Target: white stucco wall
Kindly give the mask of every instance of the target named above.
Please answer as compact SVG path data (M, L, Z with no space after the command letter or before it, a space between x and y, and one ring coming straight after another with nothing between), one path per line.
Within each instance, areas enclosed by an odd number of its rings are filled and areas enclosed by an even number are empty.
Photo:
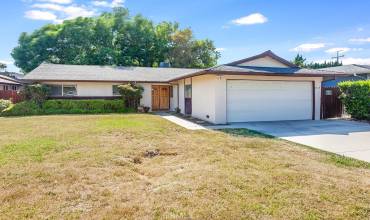
M103 82L43 82L44 84L55 85L77 85L77 96L82 97L108 97L113 96L113 85L119 85L123 83ZM152 107L152 85L170 85L166 83L137 83L144 87L143 97L140 101L140 105ZM177 108L177 88L176 90L176 97L174 93L174 98L170 98L171 105L171 109Z
M177 83L179 87L179 95L178 93L179 97L179 101L178 105L180 109L182 114L185 114L185 105L184 88L184 80L180 80L178 81L177 82Z
M172 89L173 89L172 91L173 97L170 98L170 109L171 111L175 111L175 110L178 106L178 100L179 102L178 95L178 85L176 84L172 84Z
M217 124L226 124L227 122L226 96L227 88L227 80L231 79L248 80L266 80L271 81L275 80L298 81L315 81L315 120L320 120L321 96L321 87L322 77L295 77L273 76L256 76L220 75L204 75L200 76L192 77L192 87L193 91L192 102L192 116ZM184 83L183 81L179 82L180 88L180 107L183 114L184 104L183 87ZM209 114L209 118L205 117Z
M216 120L215 107L216 106L215 101L217 96L215 92L216 88L216 77L213 75L203 75L201 76L193 77L192 80L192 116L203 120L213 122Z
M288 66L276 60L271 58L272 57L265 56L267 57L260 58L253 60L240 64L238 65L241 66L251 66L268 67L288 67Z

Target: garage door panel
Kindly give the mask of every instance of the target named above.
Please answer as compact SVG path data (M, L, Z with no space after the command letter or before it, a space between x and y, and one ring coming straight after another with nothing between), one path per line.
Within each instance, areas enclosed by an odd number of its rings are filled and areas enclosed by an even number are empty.
M227 114L228 122L262 121L291 120L308 120L312 118L312 82L276 81L262 81L240 80L229 80L227 83Z

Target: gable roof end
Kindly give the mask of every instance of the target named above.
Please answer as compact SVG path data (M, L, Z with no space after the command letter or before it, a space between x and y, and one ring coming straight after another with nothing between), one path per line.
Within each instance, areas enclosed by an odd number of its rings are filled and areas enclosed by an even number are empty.
M269 57L283 64L288 66L289 67L293 68L297 68L297 66L291 62L283 58L278 56L275 54L270 50L269 50L260 54L250 57L236 61L226 64L227 65L237 65L250 61L257 59L259 59L265 57Z

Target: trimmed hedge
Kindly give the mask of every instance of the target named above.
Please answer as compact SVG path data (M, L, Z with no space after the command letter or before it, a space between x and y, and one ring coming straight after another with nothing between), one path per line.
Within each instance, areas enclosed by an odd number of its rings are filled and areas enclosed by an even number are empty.
M30 101L27 101L15 104L1 112L0 116L16 116L39 115L65 114L90 114L113 113L125 113L133 111L126 108L125 109L123 100L46 100L41 107L34 102Z
M339 87L342 94L341 94L340 98L345 106L346 110L353 118L358 119L370 119L370 80L365 80L363 81L348 81L339 83Z

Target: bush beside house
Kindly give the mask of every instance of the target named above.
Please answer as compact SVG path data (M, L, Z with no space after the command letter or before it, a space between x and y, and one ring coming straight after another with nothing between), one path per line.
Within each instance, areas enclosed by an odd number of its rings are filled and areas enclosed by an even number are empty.
M46 100L40 107L36 102L32 101L26 101L12 105L8 108L4 110L0 113L0 116L16 116L39 115L65 114L91 114L114 113L123 113L132 112L132 110L125 108L123 100Z
M350 81L342 82L338 85L342 94L340 97L347 111L353 118L362 120L363 119L370 120L370 80L366 80L362 81Z

